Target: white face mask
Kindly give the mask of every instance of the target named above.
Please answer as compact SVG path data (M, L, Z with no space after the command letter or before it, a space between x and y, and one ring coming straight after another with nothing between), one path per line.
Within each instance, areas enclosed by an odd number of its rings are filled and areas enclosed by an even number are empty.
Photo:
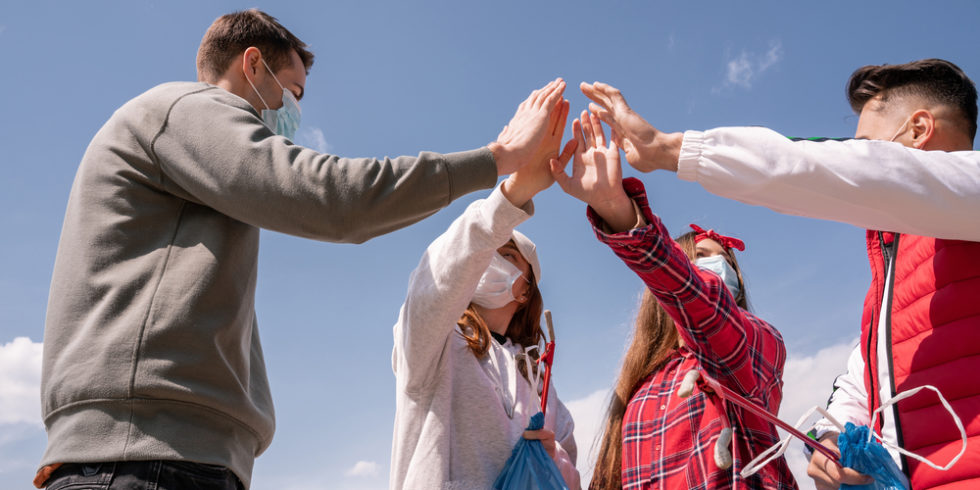
M299 126L301 118L301 110L297 100L291 91L285 89L264 59L261 60L276 82L282 90L282 107L277 110L271 110L268 105L251 80L246 79L249 83L261 101L266 107L262 112L262 118L264 123L275 133L290 139L294 139L295 133Z
M522 276L522 272L514 265L505 259L498 253L494 253L489 265L481 278L471 301L480 306L493 309L505 306L516 299L513 295L513 286L517 279Z
M733 298L737 298L740 291L739 282L737 274L722 254L713 256L698 258L694 261L695 265L702 269L713 272L719 276L731 293Z

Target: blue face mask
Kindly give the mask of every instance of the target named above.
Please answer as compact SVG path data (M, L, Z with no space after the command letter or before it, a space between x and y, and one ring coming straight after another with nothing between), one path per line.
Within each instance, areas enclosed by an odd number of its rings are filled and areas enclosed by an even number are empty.
M719 276L731 293L734 298L738 297L740 290L738 277L735 271L728 262L723 255L714 255L714 256L698 258L694 261L695 265L702 269L713 272Z
M277 110L271 110L252 82L246 78L249 83L262 102L267 107L262 112L262 118L264 122L271 130L277 134L293 139L301 121L301 110L298 102L292 92L284 88L263 58L262 61L264 65L282 90L282 107Z

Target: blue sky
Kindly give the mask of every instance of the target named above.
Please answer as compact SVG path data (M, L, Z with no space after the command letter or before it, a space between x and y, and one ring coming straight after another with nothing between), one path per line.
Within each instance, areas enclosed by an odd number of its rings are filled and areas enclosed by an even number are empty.
M46 441L38 409L39 355L49 283L67 198L77 165L91 137L119 105L159 83L195 79L194 56L203 31L221 13L256 6L269 12L310 45L317 57L307 85L299 144L345 156L380 156L470 150L490 142L530 91L559 75L567 80L573 116L587 105L577 82L601 80L621 88L634 108L659 128L672 131L731 125L763 125L792 136L851 136L857 121L844 100L844 82L857 66L939 57L955 62L974 78L980 77L976 23L980 4L960 0L927 5L917 2L822 2L790 6L785 2L499 2L188 2L6 2L0 5L0 92L5 93L5 115L0 120L0 272L0 487L26 488ZM421 223L358 246L319 243L269 232L262 233L257 309L278 419L276 440L255 466L254 488L386 488L394 405L394 378L390 369L391 333L410 273L424 249L471 201L489 194L477 191ZM792 420L823 398L859 329L860 307L869 277L862 231L851 226L788 216L718 198L670 173L639 175L647 185L653 206L675 234L692 222L743 238L748 248L740 256L755 311L782 330L789 351L783 417ZM581 468L587 467L592 437L630 330L641 283L592 236L581 204L554 187L535 198L537 215L520 228L539 245L545 306L554 311L558 341L554 383L577 417Z

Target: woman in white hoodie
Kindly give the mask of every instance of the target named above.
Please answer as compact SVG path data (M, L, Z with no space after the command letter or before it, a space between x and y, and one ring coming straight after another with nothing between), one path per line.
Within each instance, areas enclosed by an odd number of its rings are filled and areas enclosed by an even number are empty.
M513 228L533 214L532 196L553 183L547 159L526 166L503 182L488 198L474 202L427 249L409 280L408 294L394 329L393 369L397 380L396 411L391 464L390 487L394 489L489 489L500 473L519 438L540 439L572 490L580 487L571 415L550 386L544 430L524 432L530 417L540 410L540 383L536 383L538 351L527 348L540 345L542 301L537 285L542 274L533 242ZM566 101L562 116L554 121L559 143L568 108ZM571 154L572 145L558 158L567 161Z

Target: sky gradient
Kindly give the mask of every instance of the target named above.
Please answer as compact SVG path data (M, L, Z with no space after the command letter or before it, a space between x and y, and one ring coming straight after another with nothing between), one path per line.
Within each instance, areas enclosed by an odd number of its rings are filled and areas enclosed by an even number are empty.
M41 1L0 4L0 91L6 95L6 116L0 119L0 228L0 452L0 488L26 488L44 449L45 437L40 420L38 386L45 308L65 206L77 166L91 138L119 105L159 83L196 79L194 59L202 34L217 16L254 5L272 14L313 49L317 58L307 82L298 144L344 156L387 156L472 149L491 142L529 92L558 76L566 78L573 117L587 105L577 83L598 80L620 87L633 107L658 128L670 131L760 124L790 136L852 136L857 123L844 98L845 80L858 66L936 57L953 61L975 79L980 76L977 53L980 4L967 1L942 2L932 9L914 2L826 2L791 8L784 2L581 2L241 2L217 1L52 2ZM270 449L257 460L252 488L386 489L394 408L391 331L411 272L425 248L471 202L488 192L469 194L423 222L358 246L321 243L263 231L256 306L277 413L277 435ZM741 238L748 248L739 254L754 311L781 330L789 350L782 417L790 422L826 396L859 332L862 300L869 280L863 231L852 226L788 216L718 198L670 173L643 174L625 169L646 183L653 209L676 235L693 223ZM583 205L553 187L535 198L536 215L519 228L537 243L543 273L541 286L546 308L553 310L558 340L553 383L576 417L580 468L588 472L592 444L631 326L642 283L591 234ZM803 488L812 488L795 445L789 456Z

